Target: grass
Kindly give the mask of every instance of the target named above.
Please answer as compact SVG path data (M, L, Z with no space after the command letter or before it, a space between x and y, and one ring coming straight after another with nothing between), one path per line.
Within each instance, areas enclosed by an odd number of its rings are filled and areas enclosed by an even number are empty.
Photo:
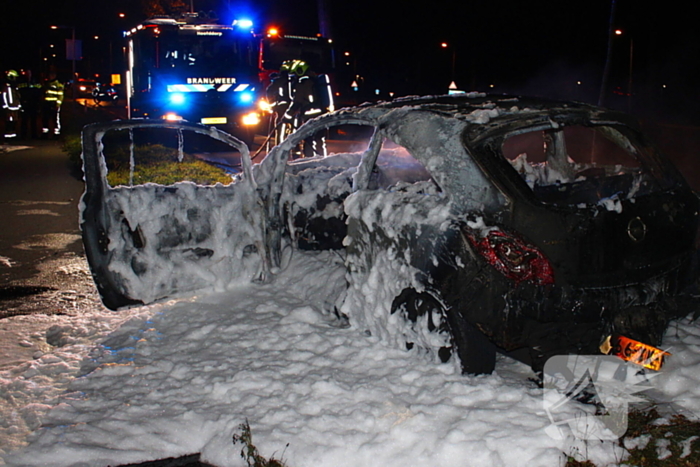
M241 433L240 435L233 435L233 441L234 445L239 443L243 445L241 451L241 456L246 462L249 467L287 467L285 463L281 460L278 460L273 457L267 459L260 455L257 447L253 444L251 430L248 421L240 425Z
M80 158L81 152L81 133L83 126L96 122L113 120L114 116L107 113L102 108L96 109L80 105L69 98L61 105L61 146L63 151L68 155L71 165L76 169L80 170L83 165Z
M689 420L682 415L675 415L668 419L662 419L654 408L653 409L647 412L631 412L628 420L629 428L622 442L626 439L630 440L644 436L649 436L649 441L645 446L630 450L630 457L625 461L626 465L644 467L695 467L700 466L700 449L691 449L695 446L700 447L700 422ZM691 440L695 435L695 439Z
M626 433L619 441L621 446L632 446L632 441L647 441L633 443L640 446L628 448L629 456L620 466L653 467L700 467L700 422L692 421L681 415L675 415L668 419L662 418L655 409L645 411L635 410L630 412L628 420L628 429ZM570 456L565 467L597 467L591 461L578 461Z
M232 182L232 178L222 170L185 153L182 154L182 161L178 161L179 154L177 150L156 144L149 144L134 147L134 153L135 165L133 173L133 186L148 183L155 183L163 185L170 185L182 181L190 181L202 185L212 185L217 183L228 184ZM105 155L107 161L108 171L107 179L110 186L130 185L129 151L125 148L120 148L115 151Z
M222 170L184 153L182 161L178 161L179 154L177 150L156 144L147 144L134 147L135 165L133 175L133 185L140 185L147 183L157 183L161 185L170 185L183 181L190 181L200 185L229 184L233 179ZM107 181L111 186L130 185L129 148L119 147L105 154L108 169ZM80 158L80 137L67 137L63 144L63 149L68 155L69 159Z
M133 175L133 184L156 183L168 186L181 181L189 181L203 185L210 185L218 183L227 184L232 183L232 178L223 170L184 153L183 161L178 161L178 150L157 144L143 144L135 147L136 166ZM82 167L81 154L82 150L81 139L81 131L84 125L95 122L112 120L114 117L101 108L84 107L69 100L62 107L62 127L61 148L68 156L71 165L79 172ZM108 168L108 181L111 186L129 185L130 180L128 140L125 142L123 135L112 138L106 135L103 139L105 143L105 157Z
M73 166L77 167L81 167L81 153L82 151L81 138L80 134L71 134L64 136L61 146L62 150L67 154L70 162Z
M161 145L138 145L134 149L136 164L133 174L133 184L138 185L148 183L155 183L163 185L170 185L182 181L189 181L202 185L212 185L217 183L230 184L233 179L223 170L184 153L182 162L178 161L178 151ZM107 179L110 186L130 185L129 153L127 149L122 148L105 155L107 161L108 171ZM71 163L77 167L81 166L81 138L77 135L67 135L62 142L62 149L68 156Z

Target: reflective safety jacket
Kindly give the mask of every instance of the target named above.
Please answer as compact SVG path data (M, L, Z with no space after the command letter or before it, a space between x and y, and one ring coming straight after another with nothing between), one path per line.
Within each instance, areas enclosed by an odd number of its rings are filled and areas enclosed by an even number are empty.
M292 81L290 76L285 71L273 79L267 90L267 98L273 111L282 114L287 110L290 105L292 100L291 96L292 92Z
M56 80L52 80L47 83L44 98L45 102L49 103L53 103L60 107L63 99L64 87L60 82Z
M11 111L17 111L21 109L20 98L19 93L16 86L9 82L3 83L2 96L2 108Z
M328 112L333 109L332 95L330 91L330 84L326 75L318 75L312 74L300 77L295 84L294 89L293 102L289 112L293 114L299 113L306 118L314 117Z

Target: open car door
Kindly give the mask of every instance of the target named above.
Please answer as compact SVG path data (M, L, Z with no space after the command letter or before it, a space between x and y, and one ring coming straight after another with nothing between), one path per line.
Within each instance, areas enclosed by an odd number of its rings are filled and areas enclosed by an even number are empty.
M83 132L83 160L86 188L81 205L81 228L88 261L104 304L111 309L153 302L203 289L224 289L233 283L265 278L267 271L263 238L263 211L258 200L248 147L239 140L215 128L181 122L134 120L88 125Z

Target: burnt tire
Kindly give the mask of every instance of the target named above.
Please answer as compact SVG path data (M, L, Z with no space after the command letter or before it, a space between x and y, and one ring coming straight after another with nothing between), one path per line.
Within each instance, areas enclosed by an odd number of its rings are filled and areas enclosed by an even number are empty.
M465 320L461 319L458 323L451 324L453 338L455 347L459 356L463 373L475 375L484 374L490 374L495 370L496 354L496 346L480 331L473 325ZM456 321L452 315L448 315L448 319L452 318L451 321Z
M412 326L417 326L420 317L426 316L427 326L427 332L446 333L452 335L450 330L446 312L444 305L430 293L426 292L418 292L414 289L410 288L404 290L392 303L391 313L400 312L406 320L412 323ZM453 344L435 349L442 363L446 363L451 357L453 353ZM407 350L413 348L414 342L407 341Z
M491 374L495 368L496 354L496 346L481 332L475 326L451 312L441 300L429 292L418 292L414 289L410 288L404 290L393 302L391 312L401 312L406 319L414 323L418 322L419 317L427 315L428 331L433 332L447 332L451 337L451 345L436 349L441 362L447 362L454 353L459 357L463 374ZM410 349L413 345L409 341L406 346Z

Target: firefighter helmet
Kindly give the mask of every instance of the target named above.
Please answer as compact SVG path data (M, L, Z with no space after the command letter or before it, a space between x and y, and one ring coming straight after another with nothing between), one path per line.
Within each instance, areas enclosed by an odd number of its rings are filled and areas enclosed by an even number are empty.
M291 67L290 71L300 77L305 75L309 68L309 65L305 62L301 60L294 60Z
M16 80L19 76L19 73L15 70L11 69L11 70L6 71L6 75L8 79L12 81Z

